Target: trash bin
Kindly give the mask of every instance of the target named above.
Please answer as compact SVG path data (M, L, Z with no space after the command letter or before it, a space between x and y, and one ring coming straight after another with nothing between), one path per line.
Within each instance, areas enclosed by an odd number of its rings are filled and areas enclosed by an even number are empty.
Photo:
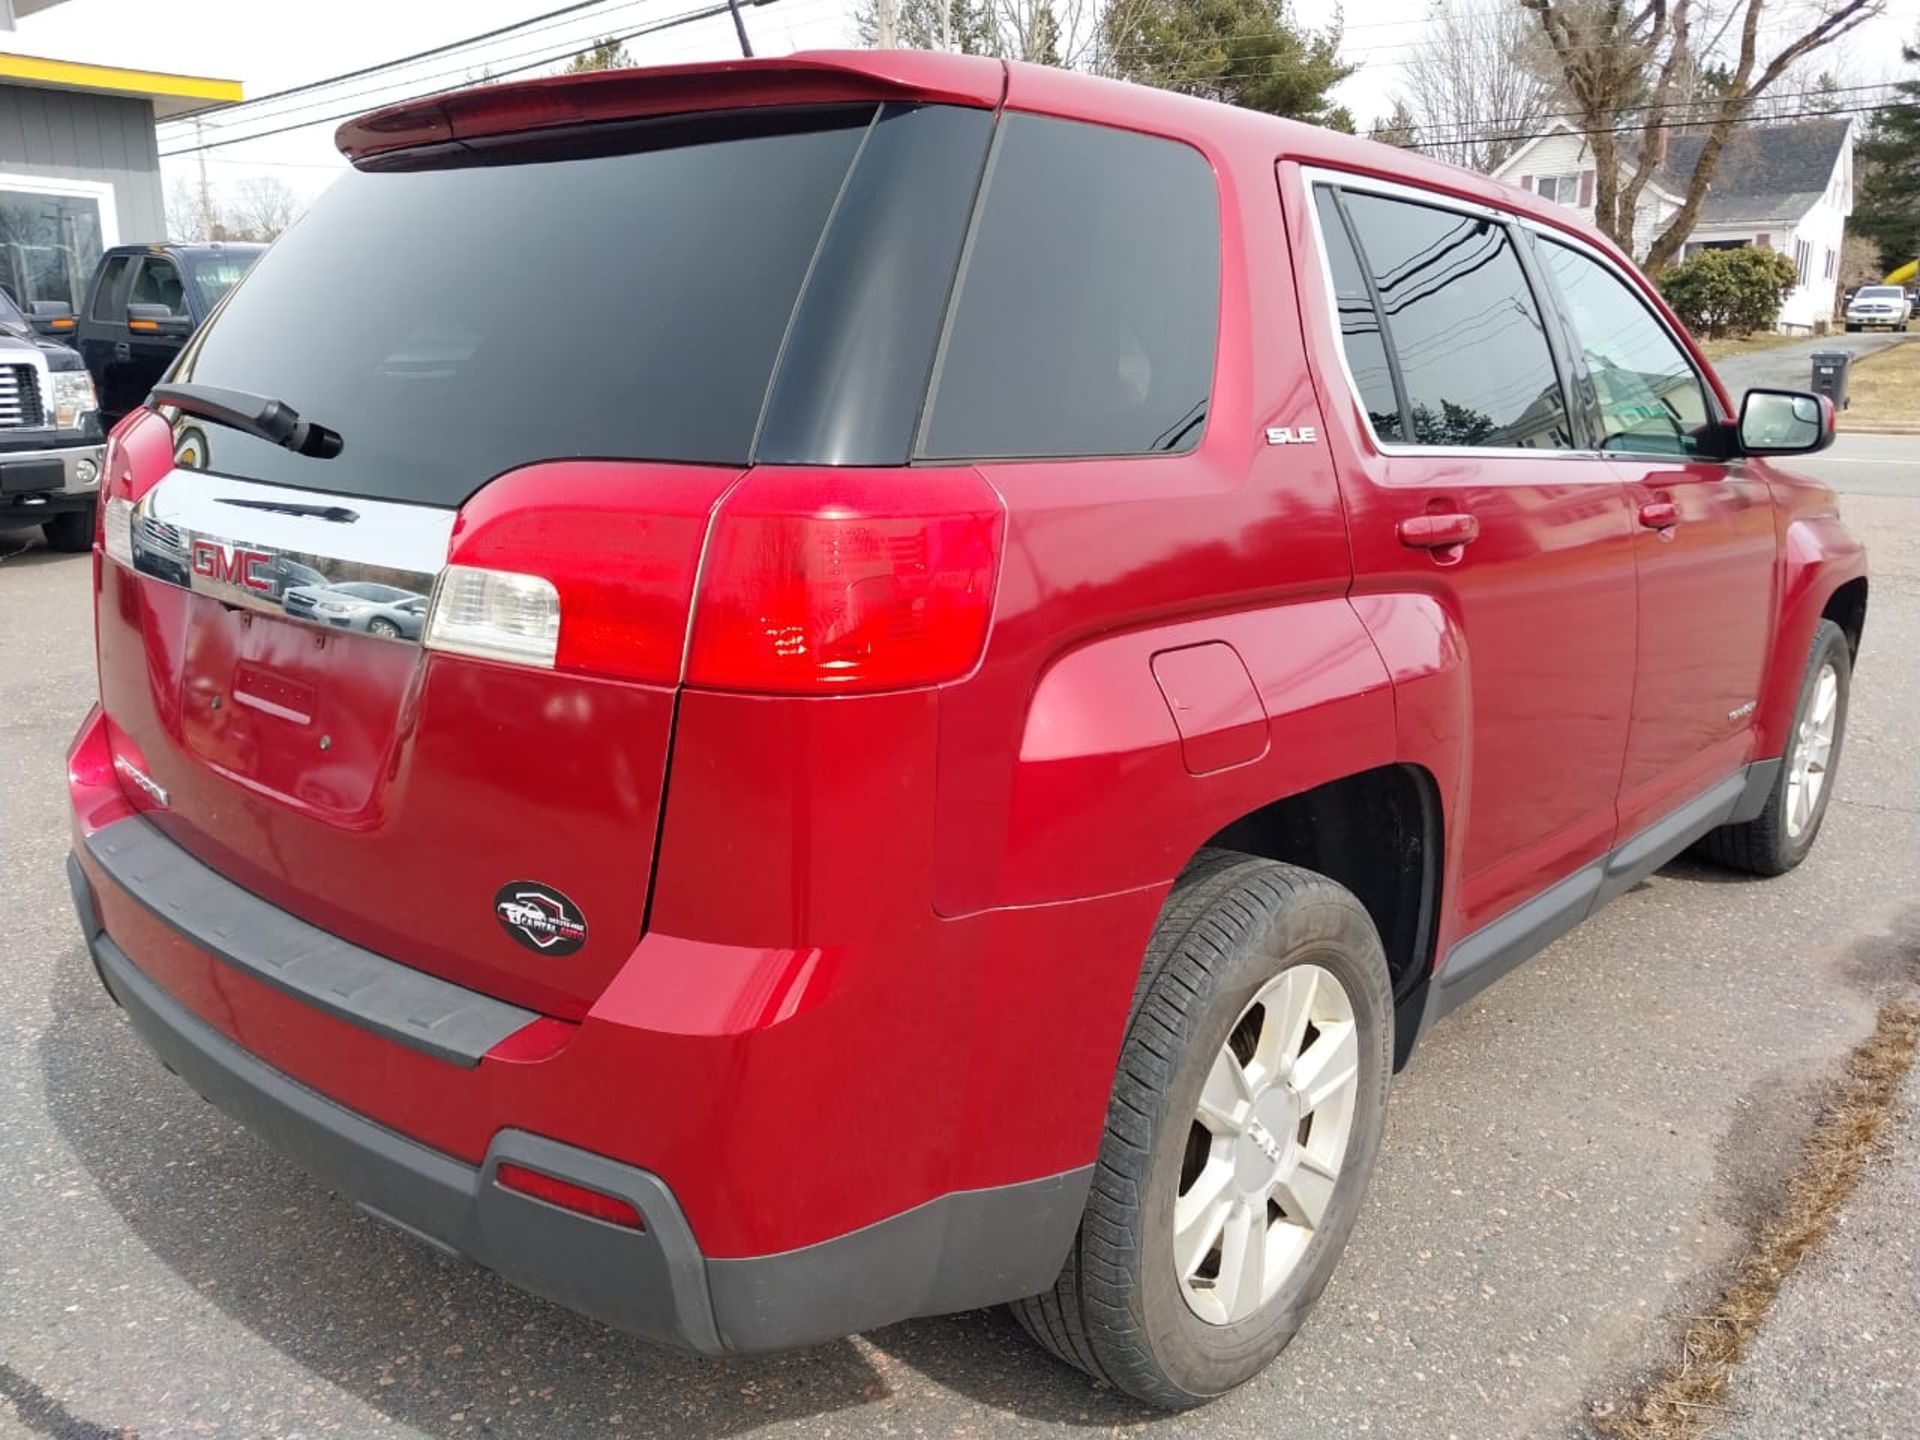
M1845 410L1848 406L1848 385L1852 352L1839 350L1815 351L1812 356L1812 391L1830 398L1836 410Z

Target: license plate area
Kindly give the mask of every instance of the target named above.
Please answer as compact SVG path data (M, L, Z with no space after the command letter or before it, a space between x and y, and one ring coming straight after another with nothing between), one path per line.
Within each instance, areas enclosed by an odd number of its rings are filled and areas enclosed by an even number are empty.
M181 676L180 710L184 737L191 752L222 775L340 825L373 826L381 822L384 780L397 772L400 750L412 736L412 704L426 656L417 647L388 645L373 636L333 633L197 596Z

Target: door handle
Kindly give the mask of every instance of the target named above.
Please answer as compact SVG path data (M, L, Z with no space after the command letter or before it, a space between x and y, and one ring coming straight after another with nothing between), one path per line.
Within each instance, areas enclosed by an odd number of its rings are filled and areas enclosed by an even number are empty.
M1477 538L1479 531L1478 519L1471 514L1450 512L1414 516L1401 520L1397 527L1400 540L1409 547L1437 550L1465 545Z
M131 359L130 343L123 341L115 343L113 349L113 360L123 362Z
M1670 501L1650 501L1640 506L1638 516L1639 524L1646 528L1658 530L1671 529L1679 523L1679 511L1676 502Z

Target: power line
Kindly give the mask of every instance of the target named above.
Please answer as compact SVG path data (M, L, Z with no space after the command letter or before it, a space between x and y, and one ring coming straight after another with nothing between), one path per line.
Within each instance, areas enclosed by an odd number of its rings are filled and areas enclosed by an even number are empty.
M608 0L575 0L575 2L486 32L449 42L404 56L286 88L250 99L228 109L261 104L396 68L458 49L465 48L550 20L605 4ZM169 118L176 120L191 118L184 115Z
M331 115L244 135L214 140L161 152L159 158L170 158L263 139L297 130L346 120L366 112L369 107L360 106ZM703 20L729 14L733 7L732 0L719 0L697 10L683 12L609 38L617 43ZM491 72L490 79L496 79L542 67L575 52L571 44L561 50L529 63ZM465 85L455 85L395 99L388 104L399 104L431 98L465 88ZM748 4L758 7L773 4L777 0L743 0Z
M1396 145L1404 149L1424 149L1429 143L1440 146L1456 146L1494 142L1523 142L1559 133L1586 136L1605 134L1635 134L1644 132L1645 126L1633 125L1598 129L1554 129L1517 134L1494 135L1435 141L1419 141L1412 145ZM1771 122L1805 118L1823 118L1876 113L1882 107L1857 107L1822 110L1809 110L1784 114L1773 114L1760 119L1747 119L1734 122L1759 127ZM1676 120L1663 122L1662 129L1679 129L1709 127L1721 123L1717 117L1694 120Z

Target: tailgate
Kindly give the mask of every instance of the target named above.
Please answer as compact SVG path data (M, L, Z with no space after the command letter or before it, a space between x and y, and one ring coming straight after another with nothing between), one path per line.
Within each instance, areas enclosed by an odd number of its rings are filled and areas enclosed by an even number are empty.
M425 648L422 619L451 547L498 544L513 514L486 524L490 489L456 511L302 491L175 468L132 507L127 526L131 565L103 564L98 628L102 699L128 796L189 853L275 905L375 952L515 1003L571 1018L583 1014L642 933L676 687L593 674L493 660ZM620 557L624 601L643 605L654 644L678 653L707 513L735 476L727 469L574 462L541 477L537 536L514 539L523 568L593 569L595 546ZM658 498L644 513L611 518L590 499L611 481Z

